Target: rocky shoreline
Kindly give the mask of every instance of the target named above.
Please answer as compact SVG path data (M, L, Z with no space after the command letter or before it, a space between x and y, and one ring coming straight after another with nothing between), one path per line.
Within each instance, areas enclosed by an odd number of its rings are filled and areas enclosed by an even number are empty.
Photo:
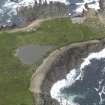
M16 20L16 16L15 19L12 20L14 20L12 24L11 22L7 24L0 25L0 30L11 30L12 28L21 27L19 28L27 26L28 24L29 23L33 21L33 20L42 19L49 17L53 17L51 18L56 17L69 16L69 10L70 12L69 7L69 6L62 3L51 3L49 4L41 4L43 5L35 4L36 5L32 8L27 8L29 7L25 8L27 7L23 8L20 8L20 11L18 11L18 16L19 16ZM103 15L104 17L105 12L104 14L105 10L105 5L104 0L100 0L100 4L99 2L101 10L100 9L98 13ZM70 17L74 19L76 18L76 20L81 22L80 17L84 17L84 13L80 14L79 14L71 16ZM21 24L20 26L19 24L20 22ZM78 23L80 22L76 22ZM20 18L21 17L23 18ZM18 23L18 26L17 24Z
M77 67L83 62L83 58L85 58L92 52L100 51L101 49L105 47L105 38L103 39L95 40L84 42L77 43L73 44L71 44L62 48L58 49L50 54L37 69L35 73L33 75L31 81L30 90L32 94L33 98L33 104L36 105L59 105L55 100L51 99L50 92L50 90L52 86L56 81L61 79L65 77L65 76L72 68Z

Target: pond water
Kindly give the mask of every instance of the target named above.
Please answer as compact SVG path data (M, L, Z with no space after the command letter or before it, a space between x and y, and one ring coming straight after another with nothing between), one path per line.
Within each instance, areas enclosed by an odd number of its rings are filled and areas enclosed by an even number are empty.
M16 54L15 54L20 60L23 64L32 64L37 62L43 57L50 51L54 49L55 47L56 46L46 45L41 46L43 45L37 45L29 44L31 45L26 45L21 47L17 49L16 50Z

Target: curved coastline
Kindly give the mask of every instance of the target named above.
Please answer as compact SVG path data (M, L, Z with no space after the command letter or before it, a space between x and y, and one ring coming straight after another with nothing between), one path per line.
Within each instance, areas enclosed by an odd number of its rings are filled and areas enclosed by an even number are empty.
M94 40L83 42L71 44L64 47L58 49L51 53L48 57L44 59L43 63L38 67L36 71L33 75L31 79L31 81L30 90L33 96L33 101L35 105L45 105L42 103L46 103L46 105L49 105L49 103L53 103L50 105L59 105L55 100L51 99L50 94L50 90L52 86L56 81L61 79L65 77L65 76L69 71L71 69L75 67L73 66L79 66L80 64L83 60L82 58L85 58L89 53L98 51L105 47L105 39L102 39L98 40Z

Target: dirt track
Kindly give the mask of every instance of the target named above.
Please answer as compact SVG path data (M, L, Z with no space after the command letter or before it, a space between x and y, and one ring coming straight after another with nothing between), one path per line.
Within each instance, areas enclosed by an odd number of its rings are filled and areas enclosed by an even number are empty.
M10 32L18 32L25 31L34 27L39 27L41 22L45 21L45 19L39 19L41 20L36 20L31 23L27 26L22 28L17 28L7 31Z
M54 18L50 17L45 19L39 19L35 20L28 25L28 26L21 28L17 28L6 31L11 33L12 32L23 32L29 30L33 29L31 28L39 27L42 22L45 21L54 19L58 18L69 17L67 16L63 16L61 17L52 17Z

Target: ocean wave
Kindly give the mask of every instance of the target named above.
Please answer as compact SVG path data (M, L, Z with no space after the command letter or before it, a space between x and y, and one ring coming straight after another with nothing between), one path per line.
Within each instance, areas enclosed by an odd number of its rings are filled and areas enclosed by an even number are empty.
M18 20L20 19L18 19L19 17L18 18L17 13L20 9L22 7L29 7L27 6L31 7L29 6L33 7L35 3L35 0L3 0L5 1L0 1L0 4L3 4L1 5L0 6L0 25L5 24L9 24L13 22L14 24L14 19L16 22L17 20L20 21L23 19ZM66 0L42 0L41 2L42 4L46 1L49 5L50 1L56 2L57 1L63 3L67 4L65 3L67 3ZM40 0L36 0L38 4L39 2L40 4ZM18 24L15 22L15 23L17 26ZM22 22L17 22L20 23Z
M7 19L8 21L9 19L9 23L13 21L15 19L16 21L17 17L16 19L17 13L17 11L19 11L21 7L31 6L33 7L35 3L35 1L33 0L3 0L5 1L0 1L0 25L3 21L5 25L7 23L8 23ZM42 5L45 1L49 4L51 1L54 2L60 2L65 4L69 6L70 13L69 14L73 16L82 14L83 12L83 10L88 10L85 8L85 4L88 4L88 7L91 8L95 9L96 11L100 9L99 2L100 0L43 0L41 1ZM38 2L36 3L40 3L40 2L39 0L35 0Z
M62 105L105 105L105 49L102 50L102 51L94 53L91 53L88 57L84 59L84 62L80 65L81 66L77 69L70 70L70 73L67 74L66 78L58 81L52 86L50 93L51 93L51 97L55 99Z
M101 0L69 0L70 2L70 7L69 5L71 14L73 16L80 14L82 14L84 10L87 11L88 11L86 7L85 6L87 3L88 8L95 9L93 10L97 11L101 8L100 7L99 1Z

